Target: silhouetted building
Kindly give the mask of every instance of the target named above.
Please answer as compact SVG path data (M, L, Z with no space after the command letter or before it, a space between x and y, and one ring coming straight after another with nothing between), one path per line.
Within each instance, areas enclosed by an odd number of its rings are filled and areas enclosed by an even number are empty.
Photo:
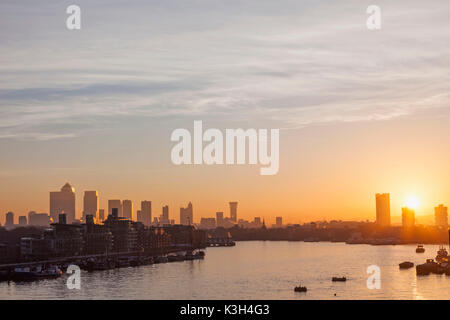
M118 212L117 208L113 208L112 213L105 221L104 225L108 227L112 234L113 238L113 252L128 252L137 250L137 245L138 235L136 231L133 223L131 220L125 219L122 217L118 217Z
M377 193L376 196L376 222L379 227L386 227L390 226L391 221L390 214L390 195L389 193L385 193L381 194Z
M33 211L30 211L28 215L28 225L33 226L39 226L46 227L50 226L51 221L52 223L50 216L46 213L37 213Z
M192 225L193 223L193 207L191 202L189 202L188 206L185 208L181 207L180 210L180 224L183 225Z
M53 253L57 256L73 256L82 254L84 248L83 229L81 225L75 224L67 224L67 218L65 214L60 214L58 223L51 223L52 229L48 230L44 233L44 239L51 241L52 245Z
M54 255L53 248L53 243L51 239L45 238L23 237L20 240L20 253L22 260L39 260L44 259L50 257Z
M112 214L112 210L113 208L117 208L118 210L118 217L122 217L123 215L123 209L121 200L114 199L116 200L108 200L108 215L110 215Z
M12 212L7 212L5 216L5 227L6 229L10 229L14 227L14 213Z
M68 223L72 223L75 219L75 191L73 187L67 182L61 189L61 191L55 192L50 192L50 215L54 222L56 221L59 214L64 212L67 216Z
M237 208L238 202L229 202L230 208L230 217L231 221L236 222L237 222Z
M19 220L18 222L19 226L23 227L26 226L27 226L27 217L25 216L19 216Z
M446 207L442 204L441 204L433 209L435 209L435 222L436 226L438 226L446 228L448 227L448 208Z
M152 214L151 205L151 201L141 201L141 208L142 220L141 222L146 226L150 226L152 221Z
M216 221L217 227L223 227L224 225L223 219L224 220L223 212L216 212Z
M200 228L203 229L212 229L216 228L216 222L215 218L201 218L200 224Z
M86 222L86 216L89 215L93 216L95 220L98 220L99 216L99 203L98 192L96 191L85 191L84 196L83 218Z
M282 221L282 217L276 217L276 226L277 228L281 228L283 224Z
M414 210L407 207L403 207L402 210L402 226L405 228L410 228L415 226L415 214Z
M113 236L111 232L107 226L94 223L94 219L92 215L86 215L86 222L84 226L84 254L99 254L111 252L113 249Z
M159 223L163 225L166 224L170 224L169 215L169 209L168 205L162 207L162 215L160 216Z
M133 205L131 200L123 200L123 217L130 220L133 220Z
M137 222L140 222L144 224L144 219L142 213L142 211L141 210L137 210Z

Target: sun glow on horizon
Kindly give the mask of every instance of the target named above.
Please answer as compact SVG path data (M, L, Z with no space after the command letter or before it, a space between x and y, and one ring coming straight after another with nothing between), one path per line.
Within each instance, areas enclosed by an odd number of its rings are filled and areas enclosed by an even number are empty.
M420 201L418 197L414 196L409 196L405 202L405 206L411 209L417 209L420 205Z

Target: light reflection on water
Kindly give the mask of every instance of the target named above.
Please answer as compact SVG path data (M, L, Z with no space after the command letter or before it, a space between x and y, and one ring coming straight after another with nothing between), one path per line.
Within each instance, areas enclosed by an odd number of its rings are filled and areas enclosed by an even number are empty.
M267 242L259 241L250 242L238 242L235 247L225 248L207 248L205 260L177 262L88 273L82 271L81 280L81 290L69 290L66 286L67 275L55 280L46 280L29 283L0 282L0 299L450 299L450 277L443 275L416 276L414 268L407 270L399 270L398 263L405 261L423 263L426 258L434 258L439 247L434 245L426 245L426 254L416 254L414 245L389 246L349 245L341 243ZM370 265L378 265L381 269L381 290L369 290L366 286L367 277L366 268ZM296 293L292 290L298 283L308 287L308 293ZM344 283L331 283L331 276L345 276L349 279Z

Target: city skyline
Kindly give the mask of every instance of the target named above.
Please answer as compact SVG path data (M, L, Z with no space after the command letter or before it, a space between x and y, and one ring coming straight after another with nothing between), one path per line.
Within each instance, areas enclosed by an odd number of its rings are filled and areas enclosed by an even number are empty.
M182 205L178 206L181 214L169 216L169 204L161 205L161 214L152 211L152 200L140 200L140 208L134 206L134 200L104 199L103 203L107 204L106 209L110 216L114 208L118 210L118 216L149 225L156 222L169 224L173 221L182 224L200 224L202 220L209 221L214 218L216 224L220 225L219 221L227 220L232 223L254 221L264 219L277 225L281 225L280 220L291 225L299 223L287 220L281 215L264 216L258 215L252 216L237 214L238 202L228 202L228 216L224 216L224 211L217 211L213 214L194 214L192 201L189 202L186 208ZM433 206L433 213L426 214L427 222L419 221L417 217L417 208L421 206L420 200L415 196L410 196L404 200L399 216L391 216L390 193L375 193L375 208L373 216L365 221L373 221L380 227L387 227L391 225L405 225L405 220L408 225L421 224L434 224L444 226L446 220L448 225L448 217L447 208L444 204L440 203ZM94 219L98 219L100 211L104 214L105 210L99 204L101 198L97 190L83 191L82 204L81 208L76 209L76 189L67 181L58 192L50 191L50 199L49 216L56 222L60 213L66 213L69 223L75 220L84 220L87 213L93 215ZM36 210L31 210L24 214L18 214L11 210L4 213L4 225L7 221L7 215L12 212L17 220L24 216L30 218L32 213L36 214ZM304 223L319 221L327 221L346 220L337 218L302 221ZM391 222L391 218L397 218L398 221ZM65 212L65 208L69 208L69 215ZM40 211L43 215L48 211ZM352 220L356 222L365 220ZM59 199L62 195L63 200Z
M2 79L0 86L0 169L0 220L4 223L4 212L48 212L47 190L59 190L62 179L69 181L79 190L100 190L101 208L108 209L104 199L130 199L137 206L140 200L152 198L154 207L178 208L192 200L199 215L212 217L216 211L227 211L227 202L238 198L243 218L280 216L292 223L325 219L362 220L373 219L373 193L390 192L393 222L398 223L404 201L411 195L420 197L422 204L416 211L416 218L432 215L436 204L450 204L448 159L450 154L446 144L450 137L447 125L450 117L448 59L449 44L443 32L449 24L444 8L449 4L441 0L431 7L418 0L409 1L406 8L402 3L382 0L377 4L383 8L383 28L378 31L366 30L366 7L354 0L343 6L333 2L289 1L283 4L251 0L229 6L214 0L207 7L196 3L188 9L160 2L156 13L152 3L138 1L138 10L113 1L107 8L84 0L78 4L89 17L81 30L66 30L66 6L45 0L38 6L23 7L20 3L1 3ZM279 172L273 176L259 176L259 167L247 165L174 165L171 160L171 133L178 128L191 128L194 120L202 121L205 131L209 128L280 128ZM79 193L75 206L80 209L82 198Z

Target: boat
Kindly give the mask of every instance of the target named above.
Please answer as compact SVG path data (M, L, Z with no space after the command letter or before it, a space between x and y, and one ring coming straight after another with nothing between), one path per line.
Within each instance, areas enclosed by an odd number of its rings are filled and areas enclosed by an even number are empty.
M182 255L175 254L177 255L168 255L167 257L169 262L173 262L184 261L184 256Z
M139 258L139 261L140 265L149 265L153 264L153 258L149 256L143 256Z
M414 263L410 262L403 262L399 264L399 268L402 269L409 269L413 267L414 267Z
M425 252L425 248L423 247L424 246L419 244L416 249L416 253L423 253Z
M438 267L439 265L432 259L427 259L425 264L417 265L416 267L416 271L417 275L428 275L431 273L438 273Z
M116 267L120 267L118 268L124 267L128 267L130 266L130 262L128 258L129 257L124 257L126 258L119 258L117 262Z
M335 282L345 282L347 280L346 277L332 277L332 281Z
M294 292L307 292L307 288L303 286L298 286L294 288Z
M444 262L448 262L450 257L449 256L447 250L446 251L445 247L441 246L438 251L437 254L436 258L435 260L440 263Z
M141 265L141 261L139 257L131 257L129 258L130 266L134 267L139 266Z
M154 259L154 263L165 263L169 262L168 258L165 256L159 256Z
M50 266L47 268L43 269L41 265L30 267L15 267L13 274L13 280L18 281L27 281L43 279L51 279L60 277L62 275L62 271L56 266Z

